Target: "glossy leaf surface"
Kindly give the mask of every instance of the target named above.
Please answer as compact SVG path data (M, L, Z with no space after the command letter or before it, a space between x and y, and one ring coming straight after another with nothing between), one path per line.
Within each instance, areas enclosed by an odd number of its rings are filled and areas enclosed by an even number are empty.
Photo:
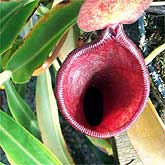
M94 145L102 151L109 155L112 155L113 153L111 144L109 139L101 139L90 137L87 136L89 140L90 140L93 145Z
M59 159L63 164L73 164L73 161L68 151L67 146L63 137L59 121L59 117L57 104L55 98L53 91L51 82L51 78L48 70L47 69L46 73L40 75L37 80L36 97L36 102L37 116L39 124L40 129L42 134L41 134L43 142Z
M78 17L78 23L79 27L85 31L91 31L95 30L102 29L108 26L112 26L116 24L122 23L123 24L127 24L135 22L142 14L152 1L153 0L96 0L86 0L82 6Z
M113 157L109 155L106 154L98 149L98 147L97 147L91 143L91 142L87 137L85 142L91 151L91 152L95 154L96 158L96 160L98 160L103 163L99 163L101 164L108 165L111 164L109 165L113 164L117 164L117 162L115 162Z
M22 38L18 38L14 40L12 44L12 47L7 50L3 53L1 55L2 62L1 65L4 70L5 70L7 64L10 58L18 48L23 42L23 39Z
M4 163L0 162L0 165L6 165Z
M41 18L41 19L36 25L30 33L25 40L23 45L15 53L12 57L7 66L7 69L12 71L13 73L13 80L18 83L22 83L28 81L32 73L36 68L42 64L47 57L49 53L53 47L61 37L65 31L67 31L76 21L77 15L82 2L83 1L70 1L72 2L64 3L60 4L51 9L51 11L47 14Z
M2 148L5 152L11 164L33 164L37 165L50 164L55 164L60 165L61 163L57 158L57 157L50 152L43 144L28 132L20 125L6 114L0 110L0 135L1 139L0 144Z
M7 97L7 102L11 112L13 116L16 120L17 121L24 127L29 131L35 136L39 138L40 138L40 133L39 131L37 122L36 117L34 113L26 103L17 92L13 84L10 80L9 80L4 83L5 87L5 89Z
M13 41L16 37L22 28L25 24L27 20L32 13L35 8L38 4L39 0L24 0L20 1L16 1L4 2L0 2L0 9L1 13L0 26L1 27L0 36L1 40L0 41L1 42L0 47L0 54L4 52L5 50L9 48Z

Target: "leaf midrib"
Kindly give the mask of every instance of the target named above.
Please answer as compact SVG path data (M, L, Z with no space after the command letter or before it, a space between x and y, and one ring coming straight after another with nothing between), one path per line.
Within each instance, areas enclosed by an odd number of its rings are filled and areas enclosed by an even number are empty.
M2 131L15 145L19 148L20 148L21 152L22 151L27 155L36 163L42 165L42 163L40 162L34 157L33 156L27 149L22 146L24 145L22 145L16 141L12 135L8 133L8 131L4 130L6 129L1 126L0 127L0 131L1 129Z
M12 12L13 13L22 6L23 6L23 3L25 2L23 2L21 3L16 7L15 8L15 9L10 12L1 19L0 24L2 24L5 19L8 19L6 18L11 16L12 18L11 14L12 16Z
M61 129L59 128L61 128L59 122L59 117L58 119L56 115L55 119L56 117L55 123L53 122L54 123L53 128L54 130L58 129L58 132L61 132L56 134L56 131L54 131L56 135L57 139L61 145L60 146L61 152L62 150L63 156L64 156L66 160L70 162L70 158L65 155L67 154L63 151L63 147L62 147L65 142L64 140L62 143L62 139L60 137L64 138L62 135ZM51 85L49 83L51 82L48 80L48 76L46 76L46 80L47 88L46 87L48 95L48 100L51 100L52 96L54 96L52 92ZM53 116L54 115L56 114L52 114L52 110L51 109L53 108L50 108L50 112ZM49 106L52 107L51 104L51 102L49 102ZM54 121L53 118L52 119L51 117L52 121ZM67 153L69 154L68 150ZM57 107L56 110L58 110ZM54 105L56 105L55 103ZM58 113L57 114L58 116Z
M6 85L8 86L8 90L6 92L8 93L9 97L14 98L15 98L15 102L19 108L29 121L31 120L32 116L31 116L26 112L27 111L23 109L25 109L23 105L20 103L19 99L17 99L18 97L16 92L13 86L14 85L9 82L9 86L7 83ZM10 103L9 105L11 109L13 109ZM15 116L14 113L13 115ZM33 118L34 120L34 115ZM20 99L22 99L21 97Z
M35 59L38 55L38 54L42 52L42 50L43 50L53 41L51 40L55 40L53 39L57 37L52 37L48 42L47 41L45 45L44 43L44 47L43 45L40 49L37 50L40 50L36 52L38 53L36 53L25 61L24 62L22 65L20 65L12 71L14 73L18 71L18 70L26 65L32 61L34 60L32 59ZM76 18L72 19L72 20L69 24L71 25L74 23L77 18ZM64 30L61 30L57 33L60 34L61 33L62 35L63 31ZM64 29L67 28L66 29L70 28L67 26L68 24L67 24L65 27L65 28L62 28ZM15 55L17 53L16 51ZM10 60L9 63L10 65ZM56 36L58 36L57 34ZM14 56L13 57L14 59Z
M39 103L42 103L42 96L46 96L46 101L49 108L49 114L55 116L56 122L54 122L52 121L54 121L52 117L50 117L51 122L52 122L54 123L51 128L52 131L53 129L53 133L52 135L56 140L57 138L57 143L55 144L58 144L59 150L62 153L58 155L60 156L59 160L66 164L66 163L73 164L73 160L66 156L66 154L63 149L62 144L63 144L59 136L58 136L59 134L55 132L59 131L59 124L56 123L58 123L57 120L59 121L59 120L56 115L56 114L52 112L52 104L54 104L50 101L48 100L52 100L50 92L52 93L50 87L49 89L50 81L51 81L49 75L46 70L46 73L44 73L43 77L39 77L43 79L37 80L37 88L38 88L36 92L36 101L37 99L36 107L38 111L42 114L44 110L40 110L42 109L46 109ZM44 83L46 87L45 89L41 91L39 87L43 84ZM49 142L46 140L49 143L45 143L45 144L49 144L48 147L49 147L51 141L52 141L52 139L51 137ZM53 151L55 155L57 151L57 150L52 149L52 153ZM53 106L53 110L55 107L56 106ZM44 129L46 128L44 127L43 127ZM48 135L46 134L45 134L46 136ZM68 152L67 152L68 154L70 153ZM45 105L45 100L44 103ZM43 118L43 115L41 115L42 116ZM55 145L54 143L53 145Z

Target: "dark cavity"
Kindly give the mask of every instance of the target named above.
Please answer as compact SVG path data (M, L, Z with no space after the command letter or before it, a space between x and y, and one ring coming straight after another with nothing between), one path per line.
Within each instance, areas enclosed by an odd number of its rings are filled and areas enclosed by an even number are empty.
M85 117L87 121L90 125L95 126L99 125L102 120L103 114L103 101L101 92L95 87L91 86L92 87L89 87L86 91L84 95L84 100L83 105Z

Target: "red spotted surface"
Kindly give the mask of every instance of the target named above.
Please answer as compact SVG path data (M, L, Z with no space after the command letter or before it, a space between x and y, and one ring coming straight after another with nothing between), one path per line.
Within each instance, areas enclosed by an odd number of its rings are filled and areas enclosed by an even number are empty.
M149 92L149 81L147 69L142 56L135 46L125 35L122 29L122 24L113 29L111 28L106 28L103 32L103 34L100 40L96 42L75 50L71 52L59 71L57 76L56 95L59 107L64 116L73 127L82 132L90 136L102 138L110 137L127 129L135 120L144 108Z
M119 23L126 24L130 24L134 22L141 16L145 9L147 9L152 0L85 0L85 1L80 10L78 18L78 23L79 27L85 31L91 31L105 28L105 27L114 25Z

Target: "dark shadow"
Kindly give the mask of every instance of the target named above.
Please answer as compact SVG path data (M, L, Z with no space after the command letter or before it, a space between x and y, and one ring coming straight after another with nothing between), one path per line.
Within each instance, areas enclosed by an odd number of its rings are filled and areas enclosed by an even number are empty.
M98 125L102 121L103 115L103 100L102 95L100 91L100 90L93 86L90 86L85 92L83 102L83 106L85 117L87 121L90 125L94 126Z

